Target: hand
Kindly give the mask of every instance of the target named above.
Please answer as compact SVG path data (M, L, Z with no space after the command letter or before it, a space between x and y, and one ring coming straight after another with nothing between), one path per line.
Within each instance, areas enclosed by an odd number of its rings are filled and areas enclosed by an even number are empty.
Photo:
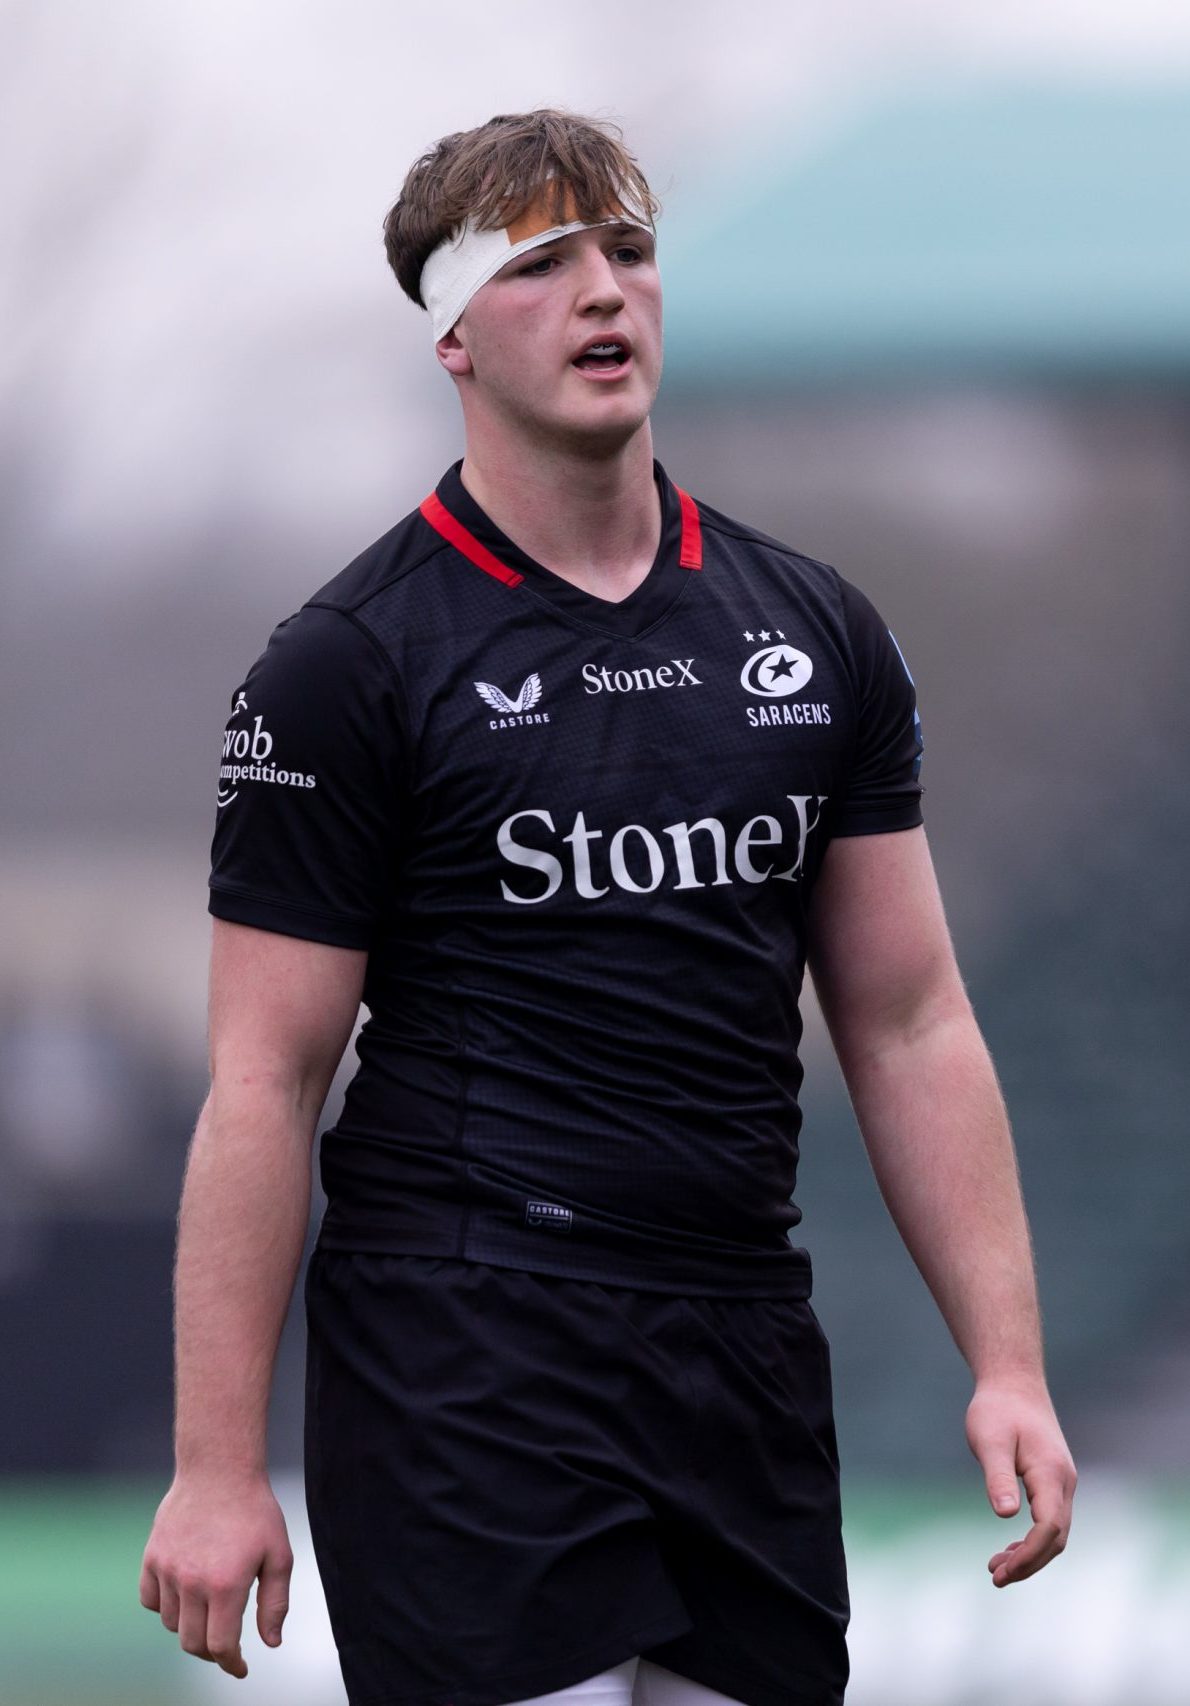
M241 1678L248 1675L240 1644L242 1619L253 1579L259 1578L256 1621L261 1638L270 1646L280 1645L293 1561L284 1519L266 1477L240 1479L178 1476L158 1508L145 1553L140 1583L140 1601L145 1608L159 1612L166 1628L177 1634L184 1651L219 1665L228 1674Z
M966 1430L969 1446L983 1468L989 1501L998 1516L1011 1517L1020 1509L1018 1475L1025 1485L1033 1524L1024 1539L1013 1541L988 1561L994 1586L1002 1587L1036 1573L1064 1550L1070 1526L1077 1473L1043 1380L986 1379L979 1382L967 1411Z

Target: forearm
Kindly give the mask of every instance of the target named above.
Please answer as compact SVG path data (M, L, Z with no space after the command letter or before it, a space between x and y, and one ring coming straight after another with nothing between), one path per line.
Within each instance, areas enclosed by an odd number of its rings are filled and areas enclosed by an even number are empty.
M1007 1116L990 1057L965 997L955 992L939 1011L841 1056L852 1100L877 1180L894 1221L977 1381L986 1378L1044 1379L1041 1334L1032 1249Z
M837 839L828 852L815 897L811 970L880 1188L902 1238L925 1279L977 1383L965 1416L968 1442L984 1472L989 1501L1000 1516L1019 1508L1018 1478L1025 1483L1033 1521L1028 1533L989 1560L992 1581L999 1587L1037 1572L1065 1546L1076 1474L1046 1387L1033 1257L1012 1140L995 1073L962 986L924 834L920 829Z
M277 1346L300 1260L309 1219L311 1117L281 1091L222 1095L213 1087L199 1120L191 1148L181 1202L175 1282L176 1454L178 1473L265 1473L268 1400Z

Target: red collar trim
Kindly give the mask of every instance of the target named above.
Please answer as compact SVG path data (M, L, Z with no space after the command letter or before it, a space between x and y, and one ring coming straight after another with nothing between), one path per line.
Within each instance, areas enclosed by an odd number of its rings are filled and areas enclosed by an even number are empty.
M436 532L482 570L512 587L519 585L525 577L505 565L447 510L434 491L419 506L423 517ZM693 570L701 570L703 565L701 522L696 503L686 492L675 486L681 513L681 530L679 566Z
M478 567L511 587L519 585L525 579L522 574L507 567L449 512L434 491L420 504L420 511L425 520L445 539Z
M703 565L701 522L695 501L685 491L675 487L681 508L681 540L679 558L679 566L689 569L701 570Z

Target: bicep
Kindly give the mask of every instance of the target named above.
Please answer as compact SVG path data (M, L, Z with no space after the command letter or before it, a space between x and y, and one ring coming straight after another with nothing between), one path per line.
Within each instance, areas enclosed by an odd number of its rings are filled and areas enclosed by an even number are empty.
M366 950L343 948L216 918L213 922L210 973L209 1029L212 1083L278 1090L317 1115L358 1017L368 956Z
M841 1059L887 1035L896 1035L966 1003L924 829L919 827L889 833L838 837L829 846L814 891L810 915L809 964L822 1009Z

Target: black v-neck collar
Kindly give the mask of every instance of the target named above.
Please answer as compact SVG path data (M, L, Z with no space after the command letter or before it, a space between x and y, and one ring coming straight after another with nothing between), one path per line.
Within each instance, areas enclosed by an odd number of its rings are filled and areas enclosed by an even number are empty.
M447 470L433 494L420 506L424 519L475 567L492 575L521 596L527 592L547 602L565 616L588 627L630 639L650 630L670 609L690 584L690 571L702 568L701 528L694 501L673 485L658 462L652 465L662 505L661 531L655 560L638 586L623 600L610 602L584 590L535 561L495 525L462 484L460 459Z

